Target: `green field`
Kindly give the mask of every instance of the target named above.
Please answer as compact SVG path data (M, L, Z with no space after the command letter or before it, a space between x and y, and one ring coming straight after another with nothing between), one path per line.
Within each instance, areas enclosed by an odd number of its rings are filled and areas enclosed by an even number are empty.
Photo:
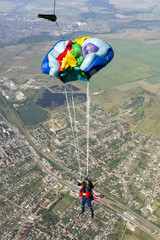
M145 80L146 82L153 85L156 84L160 83L160 76L154 76L156 77L152 77Z
M130 234L126 234L123 239L124 240L154 240L154 238L153 238L149 235L140 229L141 228L136 227L134 232L133 232Z
M125 40L118 39L110 41L112 42L112 44L113 48L117 50L117 54L125 57L130 59L131 60L136 61L142 64L145 64L158 69L160 70L159 59L159 57L160 43L150 44L143 42L131 40Z
M144 42L129 40L113 39L109 41L114 50L115 55L112 61L104 68L98 73L92 77L90 81L91 83L90 85L92 90L102 89L104 88L118 85L141 80L147 81L149 83L153 84L160 83L160 72L159 57L160 43L150 44Z
M126 234L123 239L124 240L139 240L139 238L135 237L137 236L131 235Z
M160 99L157 95L156 97L151 97L148 103L145 104L143 116L141 120L137 125L135 129L136 131L147 134L151 134L158 138L160 138L160 133L159 128L160 130L160 125L159 121L160 117L159 107L160 103ZM134 121L134 118L133 119Z
M28 110L21 112L18 113L22 121L27 125L35 125L46 120L48 116L47 112L43 110L43 109L36 105L35 105L28 107Z
M57 213L57 209L58 209L62 212L66 211L67 209L73 201L75 199L69 195L67 194L69 193L65 194L62 198L63 199L58 200L58 201L54 208L53 207L53 212L56 213Z

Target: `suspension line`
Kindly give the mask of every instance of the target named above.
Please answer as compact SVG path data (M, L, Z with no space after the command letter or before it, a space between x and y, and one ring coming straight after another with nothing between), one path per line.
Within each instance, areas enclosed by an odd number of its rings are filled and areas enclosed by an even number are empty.
M89 117L90 113L90 104L89 89L89 80L87 83L87 92L86 107L86 113L87 127L87 136L86 134L87 142L87 178L88 176L88 172L89 158L89 129L90 131L89 127L90 115Z
M77 156L77 160L79 168L80 177L81 179L81 169L80 160L78 154L77 147L76 143L74 130L73 125L72 118L71 114L70 107L68 99L67 91L66 90L66 86L65 89L65 93L67 105L69 117L70 121L71 129L74 141L75 152Z
M79 161L80 174L80 178L81 176L81 166L80 161L79 146L78 134L77 123L76 115L75 106L73 93L73 89L71 84L72 94L72 101L73 107L74 121L75 128L76 140L77 153L78 163Z

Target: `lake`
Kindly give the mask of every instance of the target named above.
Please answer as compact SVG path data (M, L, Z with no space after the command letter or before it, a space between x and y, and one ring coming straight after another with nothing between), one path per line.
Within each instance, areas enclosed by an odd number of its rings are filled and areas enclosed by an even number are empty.
M19 112L18 113L22 121L27 125L35 125L46 120L48 118L48 114L47 111L44 110L40 107L36 105L31 105L33 106L30 106L27 110Z
M69 84L65 86L54 85L49 88L55 91L60 91L64 92L66 88L66 90L67 92L71 91L73 88L73 91L79 91L80 89L70 84Z
M52 93L47 89L43 92L42 97L41 99L40 97L36 103L36 104L44 108L50 107L48 108L56 107L54 108L64 105L66 105L66 97L64 93ZM86 100L86 94L82 93L75 93L73 94L74 98L75 103L80 102L85 102ZM69 93L67 94L69 101L71 101L72 95L71 93Z

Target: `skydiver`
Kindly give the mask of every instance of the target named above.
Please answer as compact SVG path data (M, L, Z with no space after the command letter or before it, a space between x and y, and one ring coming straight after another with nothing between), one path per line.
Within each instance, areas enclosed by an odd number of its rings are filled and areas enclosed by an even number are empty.
M84 213L85 211L85 207L86 201L89 208L90 208L91 214L91 218L95 217L94 216L93 208L92 205L91 200L92 202L91 191L91 190L88 183L88 180L85 180L82 184L82 188L79 193L80 195L81 197L82 195L82 203L81 208L82 210L80 214Z
M81 208L82 210L80 214L84 213L85 209L85 205L87 201L87 203L89 208L90 208L91 214L91 218L95 217L94 216L93 208L92 205L91 201L95 199L103 198L104 197L103 195L97 196L93 193L92 188L93 190L94 186L91 180L87 180L89 179L87 177L82 183L82 181L77 184L78 186L82 186L82 187L79 192L79 194L82 198L82 204Z
M83 186L83 184L87 184L87 186L90 191L92 196L92 200L97 199L103 198L104 196L105 195L96 196L94 192L92 191L95 186L93 184L91 180L87 180L89 179L87 178L83 181L78 182L77 186L78 185L79 186Z

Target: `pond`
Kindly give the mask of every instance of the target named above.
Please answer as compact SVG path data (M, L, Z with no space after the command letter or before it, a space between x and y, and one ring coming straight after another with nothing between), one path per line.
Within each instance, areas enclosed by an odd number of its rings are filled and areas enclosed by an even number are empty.
M53 93L46 89L43 93L42 98L39 98L36 104L44 108L48 108L47 107L51 108L55 107L54 108L64 105L66 105L66 97L64 93ZM85 102L86 100L86 94L82 93L75 93L73 94L74 98L75 103L80 102ZM68 93L67 96L68 96L68 100L70 101L72 97L72 94L70 93Z
M40 107L36 105L31 105L33 106L30 106L27 110L19 112L18 113L22 121L27 125L35 125L46 120L48 118L48 114L47 111L44 110Z
M54 85L49 88L56 91L63 91L64 93L65 87L67 92L72 90L73 88L73 91L79 91L80 89L70 84L69 84L65 86Z

